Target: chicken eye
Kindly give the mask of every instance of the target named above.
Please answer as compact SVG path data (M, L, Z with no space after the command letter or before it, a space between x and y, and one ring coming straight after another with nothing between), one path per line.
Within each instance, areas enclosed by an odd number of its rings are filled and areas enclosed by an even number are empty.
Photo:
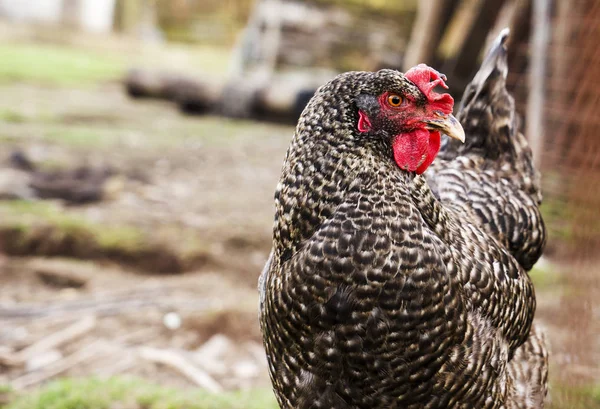
M389 96L388 94L387 100L388 104L393 107L397 107L401 106L404 101L403 97L399 96L401 95L394 94L390 94Z

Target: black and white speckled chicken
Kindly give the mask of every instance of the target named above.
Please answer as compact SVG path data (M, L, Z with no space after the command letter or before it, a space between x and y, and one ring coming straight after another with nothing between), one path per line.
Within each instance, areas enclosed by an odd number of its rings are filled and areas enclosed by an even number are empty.
M441 200L439 180L434 193L421 175L439 153L441 132L463 141L464 132L452 114L453 98L433 91L434 86L445 86L443 75L421 64L404 74L390 70L344 73L319 89L304 111L287 154L277 190L273 250L260 279L261 305L261 326L275 393L281 408L525 408L529 397L519 393L522 383L531 380L524 366L510 367L515 358L524 363L539 352L530 334L535 308L534 288L523 266L497 236L490 235L490 227L464 209Z
M507 91L505 84L507 73L506 49L504 44L508 36L507 28L496 39L476 76L466 89L457 114L467 136L464 145L445 137L437 160L427 171L428 182L443 204L474 219L507 248L526 270L530 270L542 253L546 239L545 227L538 207L541 202L541 193L538 173L533 166L532 155L525 138L520 132L514 101Z
M505 87L508 72L506 42L510 30L506 29L497 37L475 77L466 89L456 116L464 127L467 137L464 145L448 138L443 139L439 157L426 172L428 182L442 203L467 219L476 221L485 231L503 244L526 270L530 270L542 254L546 240L546 230L539 208L542 199L539 174L534 167L531 151L524 136L520 133L514 100ZM511 373L513 393L518 396L519 408L541 408L547 393L548 359L545 337L542 330L534 323L530 337L509 362L509 369Z

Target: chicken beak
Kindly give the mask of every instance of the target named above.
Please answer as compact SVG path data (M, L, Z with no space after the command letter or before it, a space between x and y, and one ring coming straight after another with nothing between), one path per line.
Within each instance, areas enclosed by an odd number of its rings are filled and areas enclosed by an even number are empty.
M458 121L452 114L444 115L439 114L439 118L425 120L424 122L426 125L427 129L438 131L442 132L450 137L458 140L464 143L465 139L465 135L464 130L461 125Z

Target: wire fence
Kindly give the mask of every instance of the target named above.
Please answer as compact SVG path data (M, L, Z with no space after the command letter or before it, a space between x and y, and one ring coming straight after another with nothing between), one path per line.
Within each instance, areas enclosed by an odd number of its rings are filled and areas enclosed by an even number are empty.
M546 67L543 130L540 165L544 192L544 212L549 231L549 253L556 253L560 256L573 259L594 259L599 257L600 243L600 136L597 129L600 124L600 48L597 43L600 38L600 2L591 0L567 0L553 3ZM518 45L511 67L508 84L515 96L520 114L525 114L530 90L528 80L532 50L531 41Z

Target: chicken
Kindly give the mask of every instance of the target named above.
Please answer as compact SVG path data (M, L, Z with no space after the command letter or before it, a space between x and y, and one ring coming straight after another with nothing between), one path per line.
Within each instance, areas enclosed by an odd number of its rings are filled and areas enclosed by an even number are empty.
M464 145L446 137L437 161L427 171L428 181L443 204L478 222L488 233L496 238L504 245L526 270L530 270L542 253L546 240L546 231L539 208L541 197L539 173L534 169L531 152L523 135L519 133L514 101L507 91L505 84L507 73L507 51L504 44L508 36L507 28L496 39L476 76L466 89L457 116L468 136Z
M535 338L529 335L536 306L533 286L523 266L500 241L489 235L490 229L458 206L450 206L437 198L422 175L440 150L441 131L460 141L465 140L461 126L452 115L453 97L432 91L435 86L445 86L443 75L421 64L405 73L389 70L343 73L319 89L304 110L289 148L275 195L276 209L272 252L259 280L261 326L275 395L282 408L517 408L521 402L514 386L531 377L520 367L510 368L511 357L535 354L537 343L526 350L519 347Z
M519 132L514 100L506 90L507 62L507 52L505 45L509 32L507 28L497 37L477 74L467 88L456 116L463 125L467 136L465 145L445 137L438 159L426 172L428 181L443 204L471 220L477 221L484 230L503 244L526 270L530 270L541 255L546 241L546 231L539 207L542 199L539 174L534 167L531 152L523 135ZM520 408L542 408L547 392L548 354L544 332L535 324L529 338L509 362L508 370L513 381L509 391L513 396L513 406Z

